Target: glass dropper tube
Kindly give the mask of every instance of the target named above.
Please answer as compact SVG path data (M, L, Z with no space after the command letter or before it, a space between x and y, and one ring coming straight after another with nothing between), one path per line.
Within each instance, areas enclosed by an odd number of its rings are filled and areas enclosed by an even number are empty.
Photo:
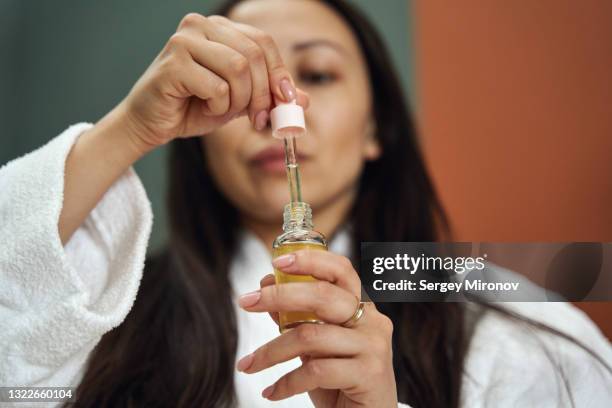
M287 134L284 137L285 161L290 197L290 202L292 206L296 203L302 202L301 189L301 184L297 159L296 143L294 131L282 131Z
M294 98L291 102L278 104L270 113L270 117L272 126L272 134L274 138L283 139L284 145L286 170L290 195L290 207L294 208L296 204L302 202L299 168L297 161L296 138L303 136L306 132L304 113L303 109Z

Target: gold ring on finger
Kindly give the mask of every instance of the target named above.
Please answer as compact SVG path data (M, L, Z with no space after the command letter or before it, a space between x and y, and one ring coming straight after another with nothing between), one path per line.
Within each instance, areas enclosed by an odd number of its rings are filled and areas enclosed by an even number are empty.
M340 325L347 328L349 328L355 326L355 325L363 316L365 312L365 306L367 302L363 302L358 300L358 305L353 315L347 320Z

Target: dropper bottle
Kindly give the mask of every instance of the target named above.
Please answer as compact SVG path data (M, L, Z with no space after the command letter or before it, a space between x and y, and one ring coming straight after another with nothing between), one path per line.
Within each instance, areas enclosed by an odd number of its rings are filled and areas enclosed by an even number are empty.
M271 112L272 133L274 137L283 140L285 149L285 160L290 196L290 201L284 208L283 221L283 233L276 238L273 243L273 258L303 249L318 250L327 250L327 242L324 235L313 229L312 212L310 205L302 201L299 168L297 161L296 139L306 134L306 130L303 109L294 100L289 103L277 105ZM324 323L315 313L307 311L279 312L279 328L282 333L303 323ZM295 275L287 274L275 268L274 270L275 280L277 285L294 282L308 282L317 281L314 277L307 275Z

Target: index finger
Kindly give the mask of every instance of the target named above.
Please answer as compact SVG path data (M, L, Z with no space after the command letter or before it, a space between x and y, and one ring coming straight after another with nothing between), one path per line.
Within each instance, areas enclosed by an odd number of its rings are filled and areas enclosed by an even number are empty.
M284 273L293 274L301 274L310 275L320 280L324 280L336 285L350 292L360 299L361 295L361 282L357 273L354 269L351 262L346 257L327 251L304 249L280 256L273 260L273 265Z
M246 24L236 22L226 19L227 23L232 24L234 27L260 46L263 51L269 76L269 82L275 96L286 102L296 99L298 96L294 82L286 67L276 44L272 37L263 31Z

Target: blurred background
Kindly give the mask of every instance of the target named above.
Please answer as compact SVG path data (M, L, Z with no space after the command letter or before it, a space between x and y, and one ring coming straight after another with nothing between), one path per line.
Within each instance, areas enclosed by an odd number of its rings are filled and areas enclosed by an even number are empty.
M438 0L386 0L379 2L352 0L370 16L387 42L416 115L426 159L453 226L455 241L525 242L530 241L612 241L612 23L612 3L608 0L542 0L538 1L468 0L457 2ZM120 101L174 31L182 16L191 11L207 14L218 1L107 0L103 2L57 0L53 2L38 1L0 0L0 165L43 144L74 122L95 122ZM162 147L135 165L154 206L155 222L150 249L161 247L167 238L164 200L166 151ZM609 337L612 337L612 303L579 303Z

